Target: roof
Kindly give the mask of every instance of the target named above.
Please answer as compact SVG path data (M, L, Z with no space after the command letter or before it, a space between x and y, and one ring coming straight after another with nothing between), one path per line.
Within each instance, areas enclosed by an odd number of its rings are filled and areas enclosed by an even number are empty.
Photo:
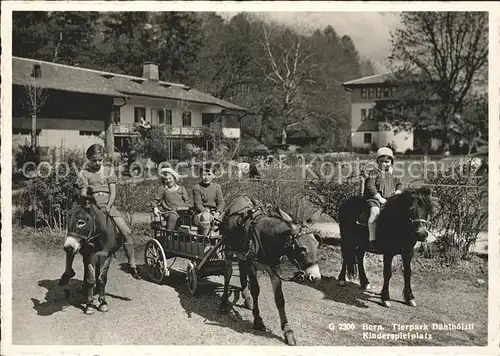
M385 73L377 74L360 78L356 79L343 83L341 84L345 87L354 86L368 85L375 84L380 84L391 81L394 77L393 76L393 72L387 72Z
M363 121L356 131L358 132L373 131L379 131L379 122L375 120L367 120Z
M116 97L125 97L131 95L146 96L200 103L205 104L216 105L225 109L240 111L247 111L244 108L182 84L173 83L162 81L152 81L145 78L95 70L31 59L18 57L13 57L13 85L25 85L32 81L31 73L34 63L41 66L42 77L36 81L42 88L102 95L108 95Z

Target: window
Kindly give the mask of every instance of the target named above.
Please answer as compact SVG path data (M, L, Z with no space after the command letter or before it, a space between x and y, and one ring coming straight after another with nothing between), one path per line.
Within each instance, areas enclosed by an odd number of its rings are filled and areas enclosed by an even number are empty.
M120 107L115 105L113 106L112 115L112 122L115 124L119 124L121 119Z
M165 109L165 125L172 126L172 110L169 109Z
M390 96L393 97L395 96L396 92L396 88L394 87L391 88L391 92Z
M80 136L99 136L101 133L101 131L88 131L80 130L79 133Z
M367 117L367 109L361 109L361 121L365 121Z
M140 123L141 121L141 119L146 120L146 111L145 107L134 107L134 122L136 123Z
M151 111L151 122L153 125L162 124L164 123L164 109L160 108L152 108Z
M385 98L389 98L391 96L391 92L390 88L386 88L388 87L384 88L383 89L383 97Z
M371 144L372 142L372 134L370 133L365 133L364 136L364 143L367 144Z
M361 97L362 99L366 99L367 97L367 89L365 88L361 88Z
M191 126L191 112L189 111L184 111L182 115L182 126Z
M32 132L31 129L13 128L13 135L31 135ZM40 135L41 130L39 129L36 130L36 135Z
M378 87L376 89L376 98L381 98L381 89L382 88Z
M370 120L374 120L373 109L368 109L368 119Z
M165 122L165 111L164 109L160 109L157 114L158 114L157 118L158 124L164 124Z
M369 98L374 98L374 88L369 88Z
M202 126L208 126L213 122L215 121L216 114L210 113L202 113Z

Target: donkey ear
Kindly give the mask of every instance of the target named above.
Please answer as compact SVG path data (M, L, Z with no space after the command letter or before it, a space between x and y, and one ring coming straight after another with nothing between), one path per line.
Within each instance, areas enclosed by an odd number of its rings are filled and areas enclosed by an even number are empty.
M280 216L282 217L284 221L289 222L293 222L293 220L291 216L279 208L277 208Z
M424 186L420 188L421 193L427 195L432 195L432 191L433 192L431 187L427 186Z

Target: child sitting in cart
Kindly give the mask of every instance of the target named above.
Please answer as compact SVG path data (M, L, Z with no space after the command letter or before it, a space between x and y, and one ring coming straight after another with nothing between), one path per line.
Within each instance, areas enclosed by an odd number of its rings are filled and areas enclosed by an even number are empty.
M203 163L200 169L201 181L193 189L193 193L194 207L197 214L194 220L200 234L208 234L211 224L214 219L220 222L225 206L225 202L222 191L221 186L213 181L214 176L213 175L211 164Z
M153 210L153 214L159 219L161 215L166 222L166 228L173 231L176 227L177 221L179 217L179 212L189 210L191 205L187 192L184 186L176 184L179 180L179 175L172 168L164 168L159 171L162 187L152 202Z

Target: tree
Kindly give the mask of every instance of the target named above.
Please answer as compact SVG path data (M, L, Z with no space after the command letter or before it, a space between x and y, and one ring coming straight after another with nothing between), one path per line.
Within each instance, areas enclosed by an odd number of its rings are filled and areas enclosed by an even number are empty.
M37 146L36 133L36 122L37 116L40 111L45 104L48 96L48 91L40 86L37 80L38 75L36 67L32 76L26 75L26 83L24 86L24 97L22 98L20 103L22 108L31 116L32 124L32 132L31 145L34 150Z
M90 65L97 56L94 45L94 38L96 25L98 17L98 12L81 11L77 12L50 12L51 24L51 32L53 47L52 62L62 63L72 65Z
M304 113L306 105L304 92L307 84L313 83L314 73L317 68L314 58L314 54L309 47L305 37L302 33L286 27L270 23L272 24L263 24L260 41L263 49L263 58L262 69L265 79L271 85L269 105L278 117L281 137L281 144L286 144L287 135L286 131L290 126L298 124L305 119Z
M51 39L49 33L50 20L48 12L38 11L14 11L12 18L12 54L15 56L30 58L35 58L41 60L51 60Z
M455 125L461 126L463 121L457 119L466 105L474 99L477 92L486 89L488 54L488 14L477 12L406 12L401 15L402 28L397 30L392 36L392 51L389 61L391 68L396 72L395 80L400 89L398 99L390 110L396 106L404 107L410 98L421 103L426 101L432 103L434 115L427 115L422 121L422 110L405 111L405 120L399 120L398 125L407 125L413 128L422 128L433 127L444 145L448 143L450 129ZM391 120L391 116L385 117Z
M363 59L362 61L361 59L360 68L361 74L363 77L377 74L377 70L376 67L370 59Z

